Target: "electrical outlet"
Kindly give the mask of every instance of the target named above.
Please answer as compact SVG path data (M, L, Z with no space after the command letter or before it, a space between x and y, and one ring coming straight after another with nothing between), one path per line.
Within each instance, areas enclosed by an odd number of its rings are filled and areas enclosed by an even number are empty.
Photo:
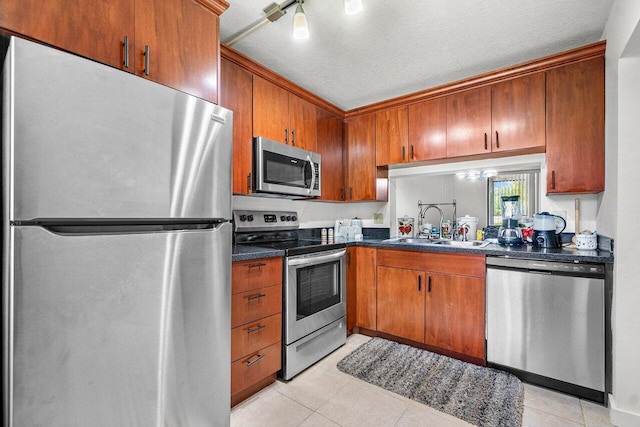
M383 224L383 213L375 213L373 214L374 224Z

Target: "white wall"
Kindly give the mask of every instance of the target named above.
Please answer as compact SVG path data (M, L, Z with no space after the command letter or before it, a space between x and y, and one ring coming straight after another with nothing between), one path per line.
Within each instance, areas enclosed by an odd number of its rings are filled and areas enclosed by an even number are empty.
M387 210L387 203L383 202L337 203L283 199L254 196L233 196L232 205L234 209L275 210L293 211L298 212L300 225L301 228L333 227L336 219L359 217L363 219L363 226L368 227L389 227L389 216ZM383 224L373 224L373 214L380 212L385 216Z
M598 215L598 227L616 238L614 282L614 297L612 315L613 339L613 390L610 400L610 413L612 423L619 426L640 426L640 369L638 363L638 353L640 346L640 268L638 261L637 237L632 231L636 225L636 214L640 209L640 193L637 188L638 170L640 163L640 146L638 139L640 132L640 44L640 2L636 0L615 0L603 37L607 40L606 64L606 190L602 197L602 206Z

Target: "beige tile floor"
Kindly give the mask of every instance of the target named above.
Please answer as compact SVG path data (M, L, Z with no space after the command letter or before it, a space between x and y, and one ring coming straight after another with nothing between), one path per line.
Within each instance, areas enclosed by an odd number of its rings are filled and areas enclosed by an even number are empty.
M305 427L328 426L358 427L363 426L395 426L399 427L422 426L446 427L471 426L468 423L419 403L362 381L339 371L336 367L337 362L354 349L370 338L356 334L349 337L345 345L287 383L278 381L231 410L231 427L275 427L298 426ZM597 427L610 426L607 409L602 406L549 390L525 384L523 427L539 427L574 426Z

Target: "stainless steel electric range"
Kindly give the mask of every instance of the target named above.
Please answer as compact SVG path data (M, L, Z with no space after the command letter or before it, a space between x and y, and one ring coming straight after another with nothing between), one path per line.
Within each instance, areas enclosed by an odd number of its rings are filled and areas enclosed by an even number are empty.
M346 268L345 264L346 244L342 243L323 244L319 239L303 239L298 236L299 224L297 212L237 210L233 212L235 228L235 243L241 245L251 245L285 250L283 265L283 366L280 375L283 379L288 380L344 344L346 340Z

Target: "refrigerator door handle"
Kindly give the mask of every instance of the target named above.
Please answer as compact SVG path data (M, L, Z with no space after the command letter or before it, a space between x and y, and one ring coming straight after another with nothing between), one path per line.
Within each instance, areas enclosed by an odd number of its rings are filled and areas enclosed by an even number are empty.
M74 224L56 223L28 224L40 227L54 234L60 235L71 236L109 235L116 234L132 234L139 233L143 234L156 233L163 233L181 231L201 231L220 228L220 226L228 221L214 220L204 222L179 222L147 223L143 222L135 223L98 223Z

